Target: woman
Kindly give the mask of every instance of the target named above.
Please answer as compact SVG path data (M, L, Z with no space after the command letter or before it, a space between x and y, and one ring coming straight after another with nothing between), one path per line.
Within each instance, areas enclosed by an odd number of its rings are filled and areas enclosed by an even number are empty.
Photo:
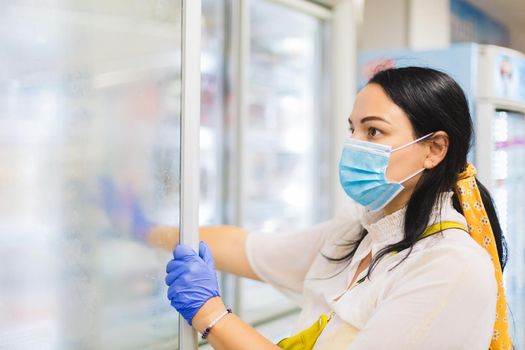
M475 178L475 169L466 162L471 139L472 124L465 96L458 84L445 74L428 68L406 67L378 72L358 94L349 120L350 134L342 153L339 172L342 187L350 197L365 208L364 214L330 221L300 232L285 234L248 235L241 229L233 227L208 228L201 231L202 241L198 254L185 245L176 245L174 259L167 264L168 297L175 308L217 349L458 349L507 349L511 347L507 331L506 306L501 278L506 256L502 233L490 195ZM212 253L220 270L270 283L283 291L301 294L302 311L296 329L300 334L282 341L276 346L226 309L219 295Z

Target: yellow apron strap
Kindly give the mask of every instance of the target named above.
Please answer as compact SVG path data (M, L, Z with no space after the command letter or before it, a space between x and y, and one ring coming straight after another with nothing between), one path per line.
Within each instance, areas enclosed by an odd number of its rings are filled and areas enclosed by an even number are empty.
M459 223L450 221L442 221L427 227L423 233L418 237L420 238L424 238L445 230L450 229L459 229L465 231L468 235L468 229L463 225ZM398 253L398 251L393 251L388 255L394 255Z
M467 228L463 225L459 223L450 221L442 221L444 222L439 222L428 227L425 230L420 236L420 238L424 238L436 233L446 230L451 229L459 229L464 231L468 233L468 232Z

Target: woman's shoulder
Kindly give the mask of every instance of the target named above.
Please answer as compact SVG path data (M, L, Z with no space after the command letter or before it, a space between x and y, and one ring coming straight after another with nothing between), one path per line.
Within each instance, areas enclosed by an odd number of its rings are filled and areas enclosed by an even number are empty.
M487 251L477 242L471 237L469 233L461 229L454 228L445 230L430 237L425 238L421 241L422 245L422 250L424 250L435 255L442 255L450 259L455 263L464 262L471 262L475 264L489 265L492 266L491 258Z
M420 265L422 263L432 264L433 260L440 261L443 266L443 269L462 266L472 266L474 270L487 275L493 276L493 265L490 256L487 251L474 240L466 230L457 228L449 228L425 238L419 241L414 248L414 263L416 259ZM433 214L434 222L451 222L460 224L466 228L467 222L464 216L459 212L450 203L441 209Z
M406 269L418 272L424 274L432 275L443 280L465 285L470 284L471 288L480 289L486 287L489 289L494 289L496 284L494 273L494 267L490 256L485 249L478 244L468 233L460 229L450 229L426 238L422 240L415 246L413 251L406 260Z

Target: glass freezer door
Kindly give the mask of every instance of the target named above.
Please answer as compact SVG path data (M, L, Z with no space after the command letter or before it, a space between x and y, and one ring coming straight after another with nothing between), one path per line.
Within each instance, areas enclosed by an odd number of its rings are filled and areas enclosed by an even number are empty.
M219 224L223 221L224 202L223 184L226 165L224 163L223 151L224 135L225 73L224 69L225 63L226 27L226 4L224 0L202 0L201 68L201 102L200 135L200 201L199 220L201 225Z
M245 117L242 142L243 152L242 178L244 193L242 193L243 225L249 229L264 232L303 228L325 218L327 213L328 191L323 185L328 167L326 160L328 138L327 125L322 112L323 81L321 74L323 67L323 37L324 21L312 15L272 1L254 0L249 2L250 34L248 111ZM268 286L253 281L243 280L242 311L248 321L256 322L281 312L292 305L286 298Z
M493 121L493 138L494 142L492 159L493 187L493 193L500 221L508 246L508 261L504 273L504 280L509 308L509 325L516 349L525 349L525 236L523 232L525 225L525 208L522 203L525 197L525 115L506 111L496 111Z
M0 349L177 349L177 314L166 301L165 266L171 254L148 245L145 236L151 225L179 225L181 61L181 1L139 1L113 0L43 1L0 1L0 188Z

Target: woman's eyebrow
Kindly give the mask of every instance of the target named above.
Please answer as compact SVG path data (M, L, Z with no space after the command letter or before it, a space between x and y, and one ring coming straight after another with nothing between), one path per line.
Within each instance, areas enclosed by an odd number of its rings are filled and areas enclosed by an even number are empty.
M388 120L382 117L378 116L369 116L362 118L360 121L361 124L365 124L364 123L376 120L377 121L381 121L386 123L391 124ZM348 120L349 124L353 124L353 123L349 117Z

